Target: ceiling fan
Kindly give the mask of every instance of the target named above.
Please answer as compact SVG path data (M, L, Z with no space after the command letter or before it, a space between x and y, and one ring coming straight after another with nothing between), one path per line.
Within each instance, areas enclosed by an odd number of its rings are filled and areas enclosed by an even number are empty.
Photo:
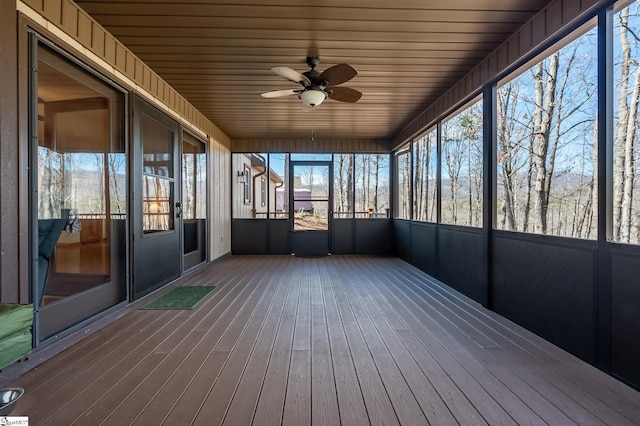
M303 73L300 73L288 67L276 67L270 68L273 72L288 80L300 84L303 88L270 91L260 94L266 98L274 98L292 95L297 95L302 101L304 106L311 107L317 107L327 98L342 102L356 103L362 95L362 93L354 89L347 87L335 87L352 79L357 75L357 71L349 65L344 63L333 66L322 72L315 70L319 63L319 57L315 56L309 56L306 61L311 69Z

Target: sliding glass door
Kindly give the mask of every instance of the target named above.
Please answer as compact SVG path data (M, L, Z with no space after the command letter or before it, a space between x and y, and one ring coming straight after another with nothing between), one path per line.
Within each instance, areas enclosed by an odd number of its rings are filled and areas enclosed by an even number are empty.
M123 94L33 37L32 42L32 75L31 130L33 143L30 156L32 197L31 201L32 233L32 297L36 314L35 328L36 342L45 340L126 299L126 258L127 164L124 121L125 99Z

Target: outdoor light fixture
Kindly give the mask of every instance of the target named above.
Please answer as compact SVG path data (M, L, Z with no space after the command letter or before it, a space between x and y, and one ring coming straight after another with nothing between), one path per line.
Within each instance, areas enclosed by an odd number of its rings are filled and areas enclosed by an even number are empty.
M320 105L326 98L327 95L324 91L316 89L308 89L303 91L303 92L299 94L300 99L307 105L313 107Z

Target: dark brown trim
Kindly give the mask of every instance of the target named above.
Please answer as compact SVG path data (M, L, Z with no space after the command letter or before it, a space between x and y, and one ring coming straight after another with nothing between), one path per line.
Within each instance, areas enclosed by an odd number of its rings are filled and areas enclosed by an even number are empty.
M0 50L2 57L0 64L0 165L0 216L2 220L0 224L0 301L7 303L23 302L26 295L21 292L18 248L20 236L18 225L18 218L20 218L18 172L19 168L18 131L18 80L17 76L18 62L17 19L16 20L15 2L3 1L0 4Z
M309 139L250 140L243 140L235 139L231 141L231 153L251 152L274 153L286 152L297 153L372 153L389 153L391 150L391 140L315 140L311 143Z

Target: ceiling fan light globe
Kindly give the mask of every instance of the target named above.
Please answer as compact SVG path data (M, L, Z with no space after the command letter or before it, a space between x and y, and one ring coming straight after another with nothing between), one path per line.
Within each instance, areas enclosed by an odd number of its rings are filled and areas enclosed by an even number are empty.
M307 105L313 107L320 105L326 98L327 95L324 91L315 89L310 89L302 92L299 96L302 101Z

